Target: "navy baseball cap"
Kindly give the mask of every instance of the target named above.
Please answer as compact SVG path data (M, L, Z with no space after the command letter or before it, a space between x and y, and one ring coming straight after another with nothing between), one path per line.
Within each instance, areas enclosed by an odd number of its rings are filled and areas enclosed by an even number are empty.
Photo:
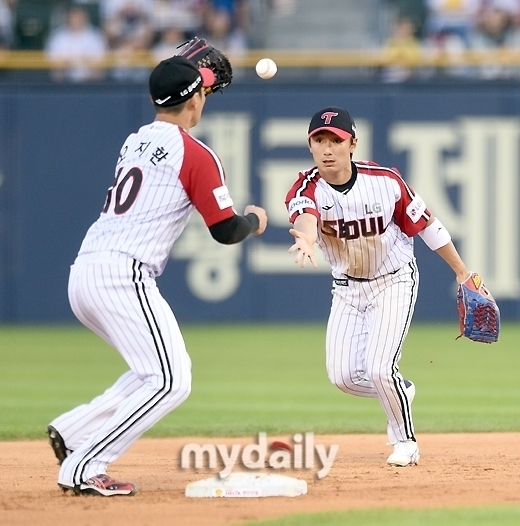
M310 122L308 130L308 138L321 131L329 131L335 134L345 140L351 137L356 138L356 131L355 122L347 111L338 107L328 107L315 113Z
M156 106L165 107L171 107L182 103L189 99L199 90L201 86L206 88L214 85L216 79L212 70L208 68L199 68L186 58L181 56L174 56L160 62L152 71L149 78L149 90L153 101Z

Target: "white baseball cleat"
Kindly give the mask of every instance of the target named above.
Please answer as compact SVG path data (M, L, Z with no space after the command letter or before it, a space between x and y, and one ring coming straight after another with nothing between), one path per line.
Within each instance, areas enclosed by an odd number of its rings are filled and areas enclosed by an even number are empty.
M394 452L388 457L387 462L389 465L399 467L405 467L411 465L417 465L420 458L419 449L417 443L411 440L397 442L394 446Z

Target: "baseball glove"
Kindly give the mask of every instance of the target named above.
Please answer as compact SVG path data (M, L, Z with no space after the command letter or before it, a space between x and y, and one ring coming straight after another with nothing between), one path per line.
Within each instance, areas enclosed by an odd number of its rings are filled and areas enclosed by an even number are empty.
M215 76L216 80L215 84L210 88L208 88L207 94L221 90L231 83L233 75L231 63L227 57L219 50L208 44L204 38L194 37L180 46L178 55L183 56L193 62L199 68L208 68L212 70Z
M459 317L459 324L461 333L457 338L464 336L474 341L486 343L492 343L498 340L500 325L500 314L499 309L493 297L484 285L481 277L476 272L471 272L467 280L458 286L457 302Z

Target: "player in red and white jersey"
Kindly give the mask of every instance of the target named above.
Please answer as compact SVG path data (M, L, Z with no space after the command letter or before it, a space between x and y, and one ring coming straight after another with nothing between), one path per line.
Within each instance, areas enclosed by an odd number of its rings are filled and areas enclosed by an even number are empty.
M79 251L79 255L114 251L128 255L148 266L158 277L163 271L173 244L183 231L193 211L197 209L208 226L236 216L225 182L224 170L216 154L207 146L193 137L183 128L165 121L158 120L140 128L138 132L129 136L122 147L116 167L116 179L108 192L106 204L99 218L89 229Z
M225 182L223 167L215 153L188 133L200 120L206 97L205 90L213 85L215 77L210 68L199 69L186 58L175 56L160 63L150 74L150 93L156 112L155 120L128 137L120 152L115 171L115 180L109 189L101 215L87 232L71 271L69 281L69 298L72 310L80 321L118 350L130 369L101 396L54 419L48 427L50 442L61 466L57 482L62 489L104 496L136 494L136 487L132 483L113 480L106 473L108 465L116 460L147 430L186 399L191 391L191 362L174 314L158 290L155 280L163 271L173 244L181 234L195 208L200 213L215 240L225 244L239 243L251 234L261 235L267 226L265 209L248 204L243 215L237 214Z
M321 227L317 242L331 266L333 276L340 279L348 275L355 278L372 279L394 272L413 260L413 245L411 237L424 228L431 215L421 200L404 181L397 170L381 167L374 163L352 162L352 177L344 186L334 187L321 177L318 168L303 172L289 194L291 219L304 211L316 215L320 220Z
M295 262L304 267L308 259L315 268L314 244L318 245L331 268L333 280L333 296L326 337L326 362L329 380L345 393L366 397L378 398L387 416L388 441L395 449L386 461L393 466L417 465L420 456L413 425L411 403L415 394L415 385L400 374L398 365L404 340L410 325L417 296L419 277L413 247L413 237L419 234L427 245L444 259L453 270L459 283L467 279L469 272L457 252L445 227L432 215L419 195L405 182L397 169L383 167L373 162L351 161L357 142L355 123L347 111L337 107L329 107L315 113L310 122L308 133L309 147L315 163L314 167L300 174L285 198L295 242L288 251L297 253Z

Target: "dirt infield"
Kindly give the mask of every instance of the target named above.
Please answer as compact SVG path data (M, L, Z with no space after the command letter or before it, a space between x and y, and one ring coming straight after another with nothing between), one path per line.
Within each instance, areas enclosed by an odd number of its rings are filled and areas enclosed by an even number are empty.
M418 436L422 457L419 466L406 468L391 468L384 462L390 451L382 435L315 436L315 442L327 445L340 444L339 453L328 476L320 480L315 477L315 470L290 471L278 469L274 472L306 479L309 493L300 497L248 498L186 498L184 492L187 483L212 476L212 471L180 469L180 450L187 443L242 444L252 444L254 439L218 438L142 439L111 468L110 475L135 482L141 490L135 497L104 498L62 494L56 484L57 466L49 446L43 441L8 443L0 443L0 525L79 526L110 524L138 525L215 526L235 524L248 520L266 518L306 511L319 511L371 507L437 507L510 503L520 503L520 433L474 434L422 435ZM287 441L289 437L268 437Z

